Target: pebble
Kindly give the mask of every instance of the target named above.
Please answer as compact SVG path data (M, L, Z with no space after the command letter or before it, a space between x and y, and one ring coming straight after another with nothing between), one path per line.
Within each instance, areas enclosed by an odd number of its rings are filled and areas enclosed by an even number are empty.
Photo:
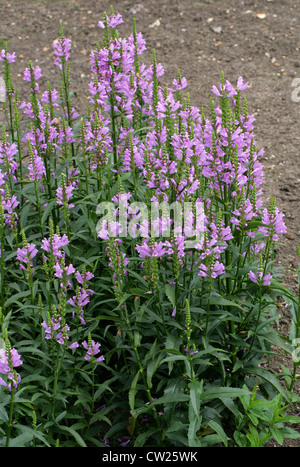
M155 21L150 25L149 24L149 28L155 28L160 26L160 20L158 19Z
M219 34L223 31L222 30L221 26L217 26L215 27L211 27L212 31L218 34Z
M265 19L267 15L266 13L257 13L256 16L258 19Z

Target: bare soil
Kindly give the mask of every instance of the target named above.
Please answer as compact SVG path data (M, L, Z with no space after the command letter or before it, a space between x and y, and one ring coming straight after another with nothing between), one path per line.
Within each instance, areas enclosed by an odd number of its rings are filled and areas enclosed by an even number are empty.
M102 40L102 30L96 25L105 11L109 13L111 7L123 16L124 22L119 28L121 35L130 35L134 16L136 20L137 29L143 33L148 49L142 59L150 65L152 58L152 49L155 48L157 60L163 64L165 73L160 84L170 85L177 76L178 67L189 84L188 90L193 104L209 112L209 99L211 86L219 83L221 70L230 82L235 83L240 75L252 86L246 91L249 113L254 113L256 120L256 145L265 149L263 160L265 172L265 201L276 195L278 207L284 212L288 231L283 237L277 253L277 265L289 268L284 274L284 280L297 294L297 278L294 271L298 266L297 246L300 242L300 201L299 197L300 179L299 147L300 139L300 100L297 89L300 85L295 80L300 77L300 3L296 0L243 0L109 0L0 0L0 40L7 40L9 52L16 52L18 59L12 68L21 101L28 99L28 85L22 79L22 74L31 59L32 64L41 66L44 77L40 82L43 88L49 79L52 87L59 87L59 76L53 64L52 43L58 37L59 21L62 20L64 32L72 41L71 76L73 89L77 96L74 101L77 111L86 115L88 102L88 84L90 80L89 54ZM283 334L288 335L291 319L288 308L283 304L278 308L280 316L277 329ZM272 367L276 372L281 370L280 364L290 365L284 355L272 359ZM300 447L300 441L288 440L284 446ZM300 408L296 403L295 412L299 414Z

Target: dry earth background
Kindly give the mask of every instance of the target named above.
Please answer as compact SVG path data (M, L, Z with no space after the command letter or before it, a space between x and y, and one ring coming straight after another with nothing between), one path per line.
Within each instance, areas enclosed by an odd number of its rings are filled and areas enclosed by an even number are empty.
M300 130L300 0L294 0L198 0L23 0L0 0L0 49L2 40L7 41L9 53L16 52L18 60L12 67L15 85L19 90L19 100L27 100L29 88L22 79L22 75L30 60L41 67L44 77L39 82L43 89L49 79L52 87L59 87L57 68L53 66L52 42L57 38L61 19L65 35L72 39L71 76L73 89L76 93L75 107L81 114L86 114L88 102L88 84L90 80L89 54L102 39L102 30L96 25L105 11L109 12L111 7L123 16L124 22L119 29L122 35L131 34L133 18L135 17L138 31L142 31L148 49L143 56L145 63L151 64L152 51L155 47L157 60L163 64L165 73L160 84L169 85L176 76L179 67L189 84L188 90L193 105L201 107L208 111L211 86L219 83L222 69L228 81L235 83L240 75L252 85L246 92L249 112L256 116L256 145L265 149L263 160L265 172L265 200L276 195L278 207L284 212L288 231L282 238L282 244L278 249L277 263L288 268L298 268L297 246L300 242L300 202L299 197L300 179L299 148ZM279 310L280 318L278 326L281 333L289 333L290 319L288 308L281 306ZM295 273L288 269L284 280L296 291L297 281ZM283 357L272 361L274 370L280 371L280 363L288 364ZM286 446L299 447L300 441L287 441ZM295 412L299 413L300 407L295 407Z

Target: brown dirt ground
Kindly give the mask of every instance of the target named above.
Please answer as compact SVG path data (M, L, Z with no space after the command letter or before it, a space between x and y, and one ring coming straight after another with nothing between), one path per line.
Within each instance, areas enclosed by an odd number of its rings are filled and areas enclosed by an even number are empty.
M300 234L299 201L300 173L299 155L300 129L300 104L294 80L300 76L300 6L298 0L240 0L74 0L0 0L0 40L7 40L9 52L16 52L18 59L13 68L16 86L21 100L28 100L28 85L22 79L22 74L29 62L42 68L44 76L41 87L49 80L52 87L59 86L57 70L53 65L52 42L58 37L59 23L61 19L65 35L72 40L71 74L73 90L77 93L76 108L83 114L87 112L88 96L87 86L90 79L89 54L103 38L97 24L105 11L110 12L110 6L123 16L124 22L119 29L122 35L130 34L135 16L138 30L143 33L148 49L143 56L144 61L150 65L152 58L152 49L155 48L157 60L163 64L165 71L161 84L170 84L177 75L178 67L188 82L192 104L208 110L210 91L213 84L219 84L222 69L227 80L235 83L240 75L252 85L247 91L249 113L254 113L256 120L256 137L258 147L264 147L265 153L263 160L265 171L265 200L276 195L278 207L284 212L288 231L283 237L277 258L278 264L291 268L298 268L297 246ZM278 327L281 333L288 334L291 316L285 306L278 308L281 316ZM297 283L296 275L291 271L286 273L285 282L296 291ZM280 371L280 363L289 364L284 357L274 359L272 364L275 371ZM284 446L300 447L300 441L289 441ZM300 407L296 405L294 413L299 413Z

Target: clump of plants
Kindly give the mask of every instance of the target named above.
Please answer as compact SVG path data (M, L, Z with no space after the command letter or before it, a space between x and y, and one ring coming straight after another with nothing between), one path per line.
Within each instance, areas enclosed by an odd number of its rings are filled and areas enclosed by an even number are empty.
M23 102L14 86L11 70L17 56L4 48L0 55L5 74L7 123L3 128L0 152L0 437L1 446L161 446L261 446L271 440L282 445L285 438L300 438L292 425L300 420L289 411L299 398L294 390L298 363L296 345L300 327L299 300L282 284L274 265L276 245L287 226L274 198L264 207L262 150L257 151L253 115L248 114L247 98L241 96L249 86L240 76L234 86L221 73L221 84L212 87L209 116L192 104L180 71L168 88L159 84L164 71L154 52L151 67L140 60L147 44L134 25L132 34L121 39L116 28L124 20L112 11L99 22L103 40L90 55L91 81L89 85L90 100L86 115L79 116L70 85L71 41L65 37L62 27L53 47L54 63L61 78L61 86L55 90L48 81L45 91L38 89L42 70L29 63L23 77L28 83L29 99ZM282 338L273 325L277 321L276 298L281 295L290 306L292 323L290 338ZM284 368L285 383L267 364L278 349L288 355L295 371Z

